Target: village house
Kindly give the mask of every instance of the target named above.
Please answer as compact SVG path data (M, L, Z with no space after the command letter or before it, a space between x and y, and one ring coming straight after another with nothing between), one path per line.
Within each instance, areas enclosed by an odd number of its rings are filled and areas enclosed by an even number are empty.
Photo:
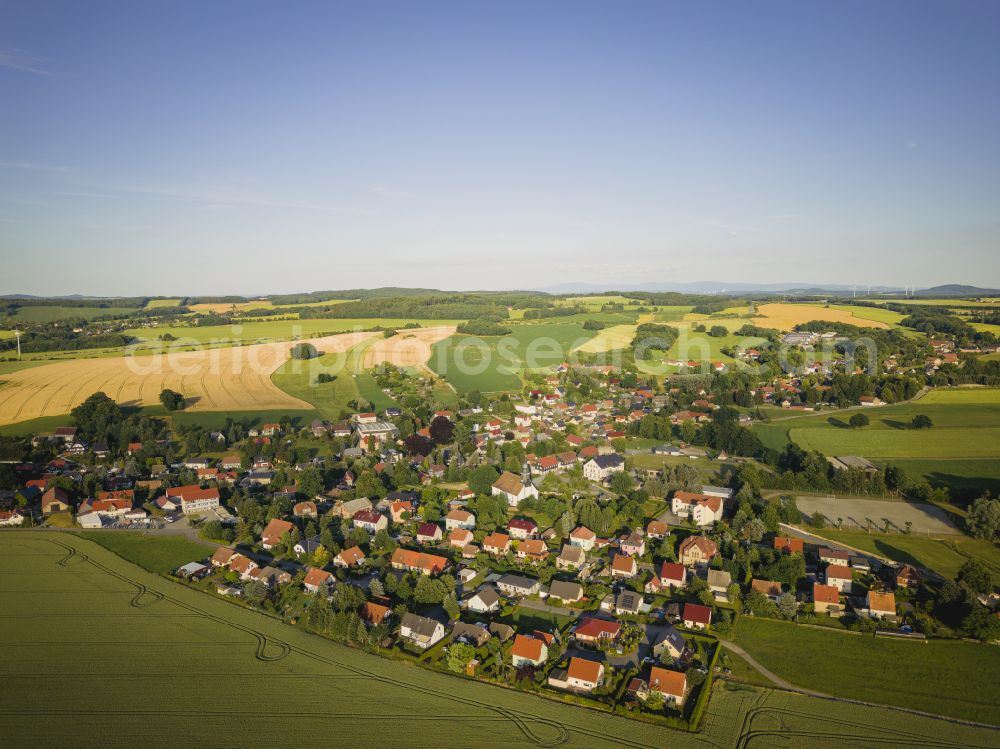
M526 597L538 594L540 590L541 584L537 579L527 577L513 574L506 574L496 581L497 586L505 595L512 596Z
M547 660L548 654L546 643L542 640L530 636L518 634L515 638L511 650L511 663L516 668L521 668L526 666L539 667Z
M582 620L573 633L573 637L578 643L582 643L595 645L600 641L612 642L617 639L621 632L621 624L616 621L588 617Z
M706 527L721 519L723 512L723 499L719 497L683 491L676 491L671 501L671 511L680 518L692 520L698 527Z
M689 536L680 543L678 552L680 563L687 567L696 566L707 566L718 553L718 548L714 541L704 536Z
M391 560L392 569L412 571L417 571L425 575L430 575L439 573L446 569L450 563L448 559L443 557L397 548L393 553Z
M825 574L826 584L837 588L841 593L850 594L852 587L852 574L850 568L837 564L831 564L826 567Z
M712 609L704 605L689 603L685 603L684 606L682 619L684 626L690 629L706 629L711 622Z
M616 554L613 558L610 567L611 577L618 579L627 579L635 576L638 569L635 558L621 554Z
M217 509L220 505L220 496L218 488L207 488L203 489L197 485L186 485L186 486L167 488L165 494L166 498L179 500L181 504L181 509L184 514L193 514L205 512Z
M400 637L408 641L417 648L424 650L433 646L445 636L445 626L438 621L411 613L407 613L402 618L399 631Z
M616 454L610 454L608 455L598 455L593 458L584 464L583 469L584 476L589 480L596 482L602 482L609 478L612 473L624 470L625 462L623 458Z
M869 590L866 596L864 611L870 619L883 619L895 620L896 616L896 610L895 597L892 592L882 592Z
M803 553L804 547L804 543L802 539L779 536L775 536L773 544L775 550L781 551L787 553Z
M573 546L580 548L586 552L591 551L594 547L597 537L595 532L583 526L579 526L570 533L569 539L569 543Z
M644 537L639 532L633 532L621 541L619 545L621 553L631 556L636 556L640 557L645 554L646 546Z
M465 608L473 612L481 614L493 613L499 610L500 604L500 597L496 589L492 586L486 585L479 589L464 602Z
M659 692L664 698L667 703L679 707L683 705L687 688L687 682L685 673L654 666L651 670L647 683L649 692Z
M818 550L818 555L821 562L828 564L849 565L849 554L847 551L835 550L823 547Z
M759 593L770 600L776 602L781 598L782 592L782 587L780 582L758 579L751 580L751 589Z
M545 541L538 539L528 539L519 544L516 551L516 558L532 562L543 562L549 557L549 551Z
M577 603L584 599L584 589L579 583L566 581L554 580L550 583L549 590L549 599L557 599L563 603Z
M728 602L728 589L732 582L730 573L724 570L708 569L706 575L706 581L709 589L716 601Z
M538 498L538 491L531 482L505 470L491 487L491 495L501 495L505 497L509 506L516 507L524 499L528 497Z
M339 568L346 569L364 564L366 557L363 551L357 546L353 546L339 552L333 559L333 565Z
M451 531L457 529L461 529L470 531L475 529L476 524L476 520L474 515L470 512L460 509L452 509L445 517L446 530Z
M839 587L831 585L825 585L817 582L813 584L813 597L814 609L817 614L823 613L834 616L838 616L842 614L844 610L839 598Z
M47 516L55 513L68 511L70 507L68 493L60 487L52 487L43 494L41 502L41 510L43 515Z
M418 525L416 535L417 542L421 544L427 544L440 542L443 538L443 534L440 526L435 523L427 522Z
M506 534L498 532L494 532L483 538L482 545L484 551L489 554L496 556L507 554L510 550L510 537Z
M522 540L531 538L537 533L537 524L532 520L524 518L514 518L508 522L507 530L511 538L517 540Z
M687 583L687 570L684 565L678 563L664 562L661 567L659 575L659 579L660 583L663 588L683 588Z
M449 533L448 540L449 546L462 549L473 541L474 536L472 531L460 528L456 528Z
M373 535L380 530L384 530L388 528L388 520L385 515L370 509L366 510L360 510L353 515L352 520L353 527L357 528L361 528Z
M257 563L248 557L237 553L230 558L228 565L229 569L237 574L241 580L246 581L251 579L251 575L260 567Z
M586 692L592 692L603 684L604 667L602 663L578 657L571 657L566 676L567 684L570 689Z
M318 514L316 503L312 501L303 501L293 505L293 515L298 518L316 518Z
M360 618L369 626L377 626L383 623L388 623L392 617L392 609L388 606L372 601L367 601L362 606L360 612Z
M261 546L267 550L271 550L280 543L283 536L292 532L294 525L287 521L275 518L270 521L263 531L261 537Z
M901 588L914 589L919 588L922 583L922 575L918 569L908 564L903 564L895 570L895 581L897 588Z
M314 594L321 590L327 592L334 586L336 579L331 573L320 568L309 567L307 572L303 580L303 586L306 591Z
M573 570L578 569L585 563L586 553L582 548L569 544L565 544L562 548L556 560L556 568L559 570Z
M670 624L665 624L662 629L662 633L653 645L652 652L655 657L662 657L666 655L676 660L683 658L690 651L690 647L682 634L674 627Z

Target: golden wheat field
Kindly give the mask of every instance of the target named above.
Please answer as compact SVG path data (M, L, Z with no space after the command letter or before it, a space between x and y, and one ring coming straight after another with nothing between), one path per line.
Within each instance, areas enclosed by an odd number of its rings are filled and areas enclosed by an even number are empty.
M44 365L6 374L0 382L0 426L39 417L65 414L95 392L103 392L122 405L145 406L158 404L161 391L167 387L187 397L189 409L206 411L237 410L308 409L310 405L283 392L272 383L270 375L289 359L293 342L276 343L161 354L148 356L73 360ZM343 353L376 333L355 332L305 340L324 353Z
M382 363L389 363L399 367L421 367L430 359L432 345L456 333L456 326L438 326L425 328L400 330L395 336L380 340L371 345L365 350L361 368L368 369Z
M844 323L860 327L877 328L885 329L890 326L882 322L856 317L849 311L833 308L825 308L811 305L787 303L760 304L757 308L757 314L752 320L753 324L763 327L785 330L790 330L796 325L818 320Z
M592 338L583 343L574 350L585 353L603 353L629 347L635 336L637 325L622 324L608 327L600 331Z

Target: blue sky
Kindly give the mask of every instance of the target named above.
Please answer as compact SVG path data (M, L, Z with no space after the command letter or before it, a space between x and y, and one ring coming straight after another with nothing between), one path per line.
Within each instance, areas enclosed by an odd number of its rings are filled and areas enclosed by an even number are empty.
M1000 2L820 2L269 3L258 2L89 3L30 0L0 4L0 292L114 294L260 293L396 285L448 288L531 288L566 282L628 284L700 280L929 285L952 281L1000 287Z

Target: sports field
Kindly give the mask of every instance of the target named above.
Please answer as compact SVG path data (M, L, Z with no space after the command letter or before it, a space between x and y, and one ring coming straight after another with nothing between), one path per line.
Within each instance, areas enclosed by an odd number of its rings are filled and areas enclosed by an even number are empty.
M167 746L172 747L285 747L291 745L337 745L348 736L350 746L517 747L696 747L704 744L687 734L423 669L334 644L274 619L146 572L84 538L53 532L7 531L0 542L0 626L5 656L0 661L0 745L43 747Z
M807 515L820 514L835 521L840 517L843 521L843 527L884 527L887 522L890 528L898 532L906 530L908 521L913 533L962 536L962 532L957 528L944 510L932 504L843 496L835 497L816 495L796 495L797 507Z
M511 335L480 337L458 334L433 345L429 368L447 380L461 393L477 390L487 392L515 390L521 386L520 374L527 369L542 369L555 366L566 360L570 351L591 339L595 332L583 330L581 323L557 323L525 324L512 325Z
M952 717L1000 725L1000 682L995 678L1000 669L1000 648L956 640L931 640L924 643L884 639L809 628L762 618L742 617L737 626L735 641L766 668L795 685L832 695L914 709Z
M284 393L271 382L270 375L289 358L290 345L286 343L265 344L130 358L83 359L49 364L4 375L0 388L0 425L47 416L65 414L95 392L104 392L121 405L141 406L158 405L160 392L166 387L181 393L189 400L188 408L193 410L308 409L310 405ZM322 352L345 352L359 342L377 334L371 333L349 333L310 340Z

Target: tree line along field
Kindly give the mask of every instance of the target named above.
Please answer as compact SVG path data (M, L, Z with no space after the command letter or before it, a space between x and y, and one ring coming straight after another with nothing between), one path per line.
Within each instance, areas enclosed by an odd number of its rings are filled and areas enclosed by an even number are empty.
M584 344L594 336L594 331L583 330L582 324L565 322L545 324L512 324L510 335L476 337L459 333L435 344L432 348L428 368L451 383L460 394L471 391L490 392L517 390L521 385L521 374L530 364L539 369L554 367L563 362L573 349Z
M261 345L168 354L147 357L83 360L55 363L5 374L0 384L0 424L9 424L41 417L66 414L95 392L104 392L122 406L158 406L160 392L166 387L181 393L189 400L191 410L236 411L247 409L309 409L310 404L287 394L272 383L269 375L290 357L290 347L286 342ZM345 352L359 342L377 335L373 333L348 333L310 340L320 351Z
M956 640L905 641L803 627L791 623L743 616L737 625L735 641L766 668L797 686L840 697L891 705L1000 726L1000 683L995 676L1000 670L1000 647Z
M435 747L499 746L520 747L693 747L702 743L684 733L412 666L338 645L266 616L144 571L86 539L54 532L6 531L0 544L0 595L6 603L0 618L6 655L0 662L0 743L12 746L59 747L67 746L162 745L181 747L228 746L286 747L292 744L315 744L318 737L350 737L351 746L370 747L423 744L412 737L423 736ZM100 695L100 700L52 698L55 683L63 695Z
M768 747L777 745L862 746L874 741L880 746L995 747L997 731L899 712L890 708L855 705L717 681L698 734L678 731L421 668L338 645L267 616L147 572L86 538L58 532L0 531L0 595L7 604L0 616L6 656L0 660L0 745L41 747L87 747L163 745L174 747L235 746L277 747L349 737L352 746L424 745L447 748L468 746L653 748ZM195 554L195 550L168 560L161 549L162 537L138 537L120 550L154 569ZM52 699L54 683L61 693L100 695L100 700ZM128 632L129 648L107 632ZM92 534L108 546L117 546L110 534Z

